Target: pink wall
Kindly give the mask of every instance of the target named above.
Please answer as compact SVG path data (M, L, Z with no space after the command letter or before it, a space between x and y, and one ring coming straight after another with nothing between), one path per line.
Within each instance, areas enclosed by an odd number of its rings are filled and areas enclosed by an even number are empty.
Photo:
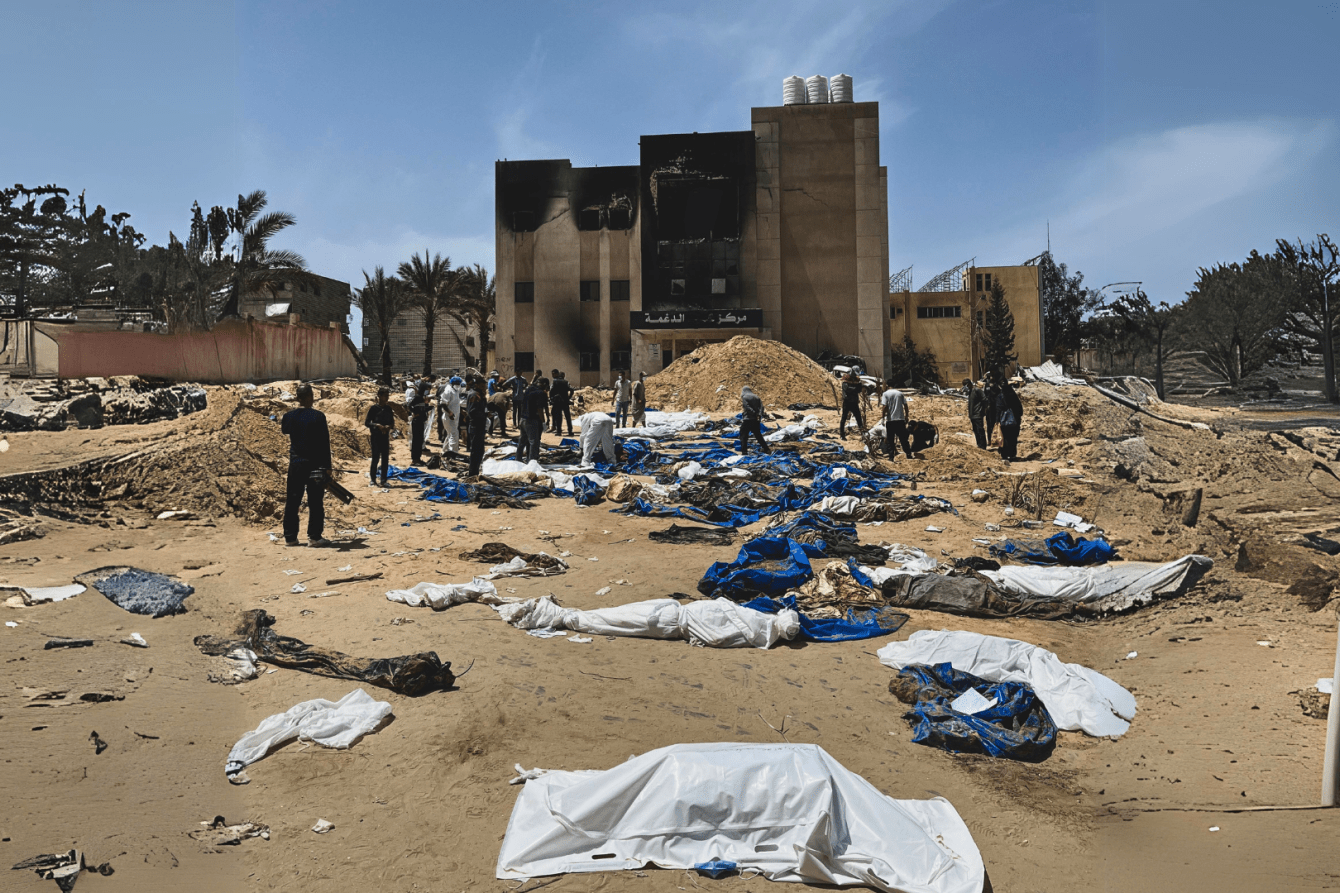
M255 321L230 320L219 323L211 331L173 335L116 331L91 331L56 325L40 326L59 343L59 377L64 378L105 377L116 375L137 375L171 380L210 383L234 383L286 379L315 379L356 376L356 361L340 330L307 326L279 325Z

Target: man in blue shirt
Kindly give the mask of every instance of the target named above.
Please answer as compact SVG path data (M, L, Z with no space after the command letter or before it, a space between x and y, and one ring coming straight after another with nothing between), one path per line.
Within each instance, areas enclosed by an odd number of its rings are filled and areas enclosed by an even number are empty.
M299 512L304 492L308 498L309 518L307 530L310 545L318 546L329 545L324 536L324 492L326 477L332 469L329 434L325 415L313 408L314 396L312 386L303 383L295 390L300 407L285 414L281 421L281 431L291 439L283 525L285 545L298 546Z

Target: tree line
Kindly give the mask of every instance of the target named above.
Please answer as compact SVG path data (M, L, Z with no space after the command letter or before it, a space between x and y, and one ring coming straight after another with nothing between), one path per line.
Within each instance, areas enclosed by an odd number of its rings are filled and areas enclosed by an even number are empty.
M1180 304L1150 298L1141 287L1106 301L1099 291L1084 286L1082 273L1071 274L1046 253L1040 261L1039 278L1044 310L1044 328L1048 351L1067 362L1084 346L1127 358L1133 366L1142 359L1152 366L1157 393L1163 398L1165 362L1176 352L1190 352L1232 387L1273 361L1305 362L1320 357L1326 401L1340 404L1340 391L1337 387L1334 341L1340 330L1340 315L1332 303L1340 270L1340 250L1327 234L1319 234L1313 241L1277 239L1274 250L1264 254L1254 249L1245 260L1198 268L1196 282Z
M382 266L377 266L371 275L363 271L365 285L355 292L354 301L377 330L381 381L389 386L391 379L391 328L396 318L406 312L415 312L422 317L425 329L423 374L431 374L436 327L441 320L450 319L460 326L451 330L468 366L483 363L492 331L496 309L496 282L482 265L452 267L450 259L426 250L400 263L393 275L388 276ZM470 352L466 334L473 330L478 336L476 353Z
M120 310L146 311L170 333L209 329L220 318L238 315L242 297L267 292L275 296L285 283L312 278L305 259L295 252L270 246L273 239L297 222L291 213L269 210L264 190L238 196L235 206L214 205L206 212L198 201L193 203L184 241L170 231L167 246L152 244L128 223L128 212L109 213L101 204L89 211L83 192L72 199L70 190L53 184L31 187L20 184L0 190L0 314L23 318L39 313L109 303ZM352 298L379 330L382 379L390 383L390 328L398 314L419 312L425 321L424 373L431 371L433 343L439 321L450 318L460 326L451 330L469 364L483 363L496 309L495 281L481 265L453 268L449 259L425 251L400 264L390 277L378 266ZM470 331L477 335L477 353L469 350Z

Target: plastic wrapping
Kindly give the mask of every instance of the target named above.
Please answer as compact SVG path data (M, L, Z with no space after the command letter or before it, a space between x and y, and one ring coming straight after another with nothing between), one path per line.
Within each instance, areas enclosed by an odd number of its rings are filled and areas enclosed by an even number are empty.
M775 614L767 614L738 605L726 599L698 601L683 605L673 599L656 599L588 611L563 608L547 597L494 607L504 620L522 630L563 629L585 634L664 639L687 639L691 644L715 647L742 647L771 648L777 641L794 639L800 630L799 617L794 610L784 609Z
M637 869L648 866L682 870L713 862L733 862L740 870L755 869L771 880L925 893L982 893L985 867L967 826L947 800L893 800L813 744L718 744L679 744L655 750L606 771L551 771L527 782L515 804L498 858L496 876L505 880L566 873Z
M363 736L372 732L393 712L390 703L376 701L361 688L351 692L335 703L321 698L300 703L283 713L268 717L254 730L243 736L230 751L225 769L227 776L236 776L247 766L265 757L271 750L295 739L313 742L333 749L347 749Z

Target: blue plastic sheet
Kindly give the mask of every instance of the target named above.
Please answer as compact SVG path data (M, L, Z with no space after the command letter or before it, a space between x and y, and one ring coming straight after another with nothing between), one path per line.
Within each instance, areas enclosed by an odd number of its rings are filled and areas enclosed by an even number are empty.
M587 475L578 475L572 479L572 489L577 504L585 506L594 505L603 499L605 488Z
M693 868L701 874L713 879L719 879L738 871L738 866L736 862L717 859L707 862L695 864Z
M156 618L183 613L187 610L182 602L194 592L193 587L173 577L133 568L107 568L81 575L81 579L87 579L95 589L116 605L127 611Z
M988 549L993 557L1009 559L1037 565L1051 565L1080 566L1106 563L1115 557L1115 549L1101 537L1091 540L1084 538L1075 539L1068 531L1060 531L1043 541L1009 539Z
M812 618L797 610L795 596L786 596L779 600L763 595L743 604L744 607L774 615L784 608L796 609L800 618L801 638L812 641L831 642L861 640L887 635L897 631L910 619L909 615L885 609L849 610L845 618Z
M735 597L745 597L756 594L780 595L803 584L813 576L810 559L824 556L822 545L810 545L784 537L762 536L746 542L733 562L714 562L699 582L698 589L705 595Z
M417 468L401 468L390 466L388 478L414 483L425 489L424 498L434 502L466 503L471 501L467 486L451 479L432 474Z
M913 727L913 742L937 747L954 753L986 753L992 756L1034 762L1045 760L1055 747L1056 725L1032 688L1023 683L1009 682L994 683L955 669L947 662L932 666L912 665L903 668L889 688L906 700L910 688L915 687L914 702L904 717ZM949 704L971 688L998 703L972 716L953 710Z

